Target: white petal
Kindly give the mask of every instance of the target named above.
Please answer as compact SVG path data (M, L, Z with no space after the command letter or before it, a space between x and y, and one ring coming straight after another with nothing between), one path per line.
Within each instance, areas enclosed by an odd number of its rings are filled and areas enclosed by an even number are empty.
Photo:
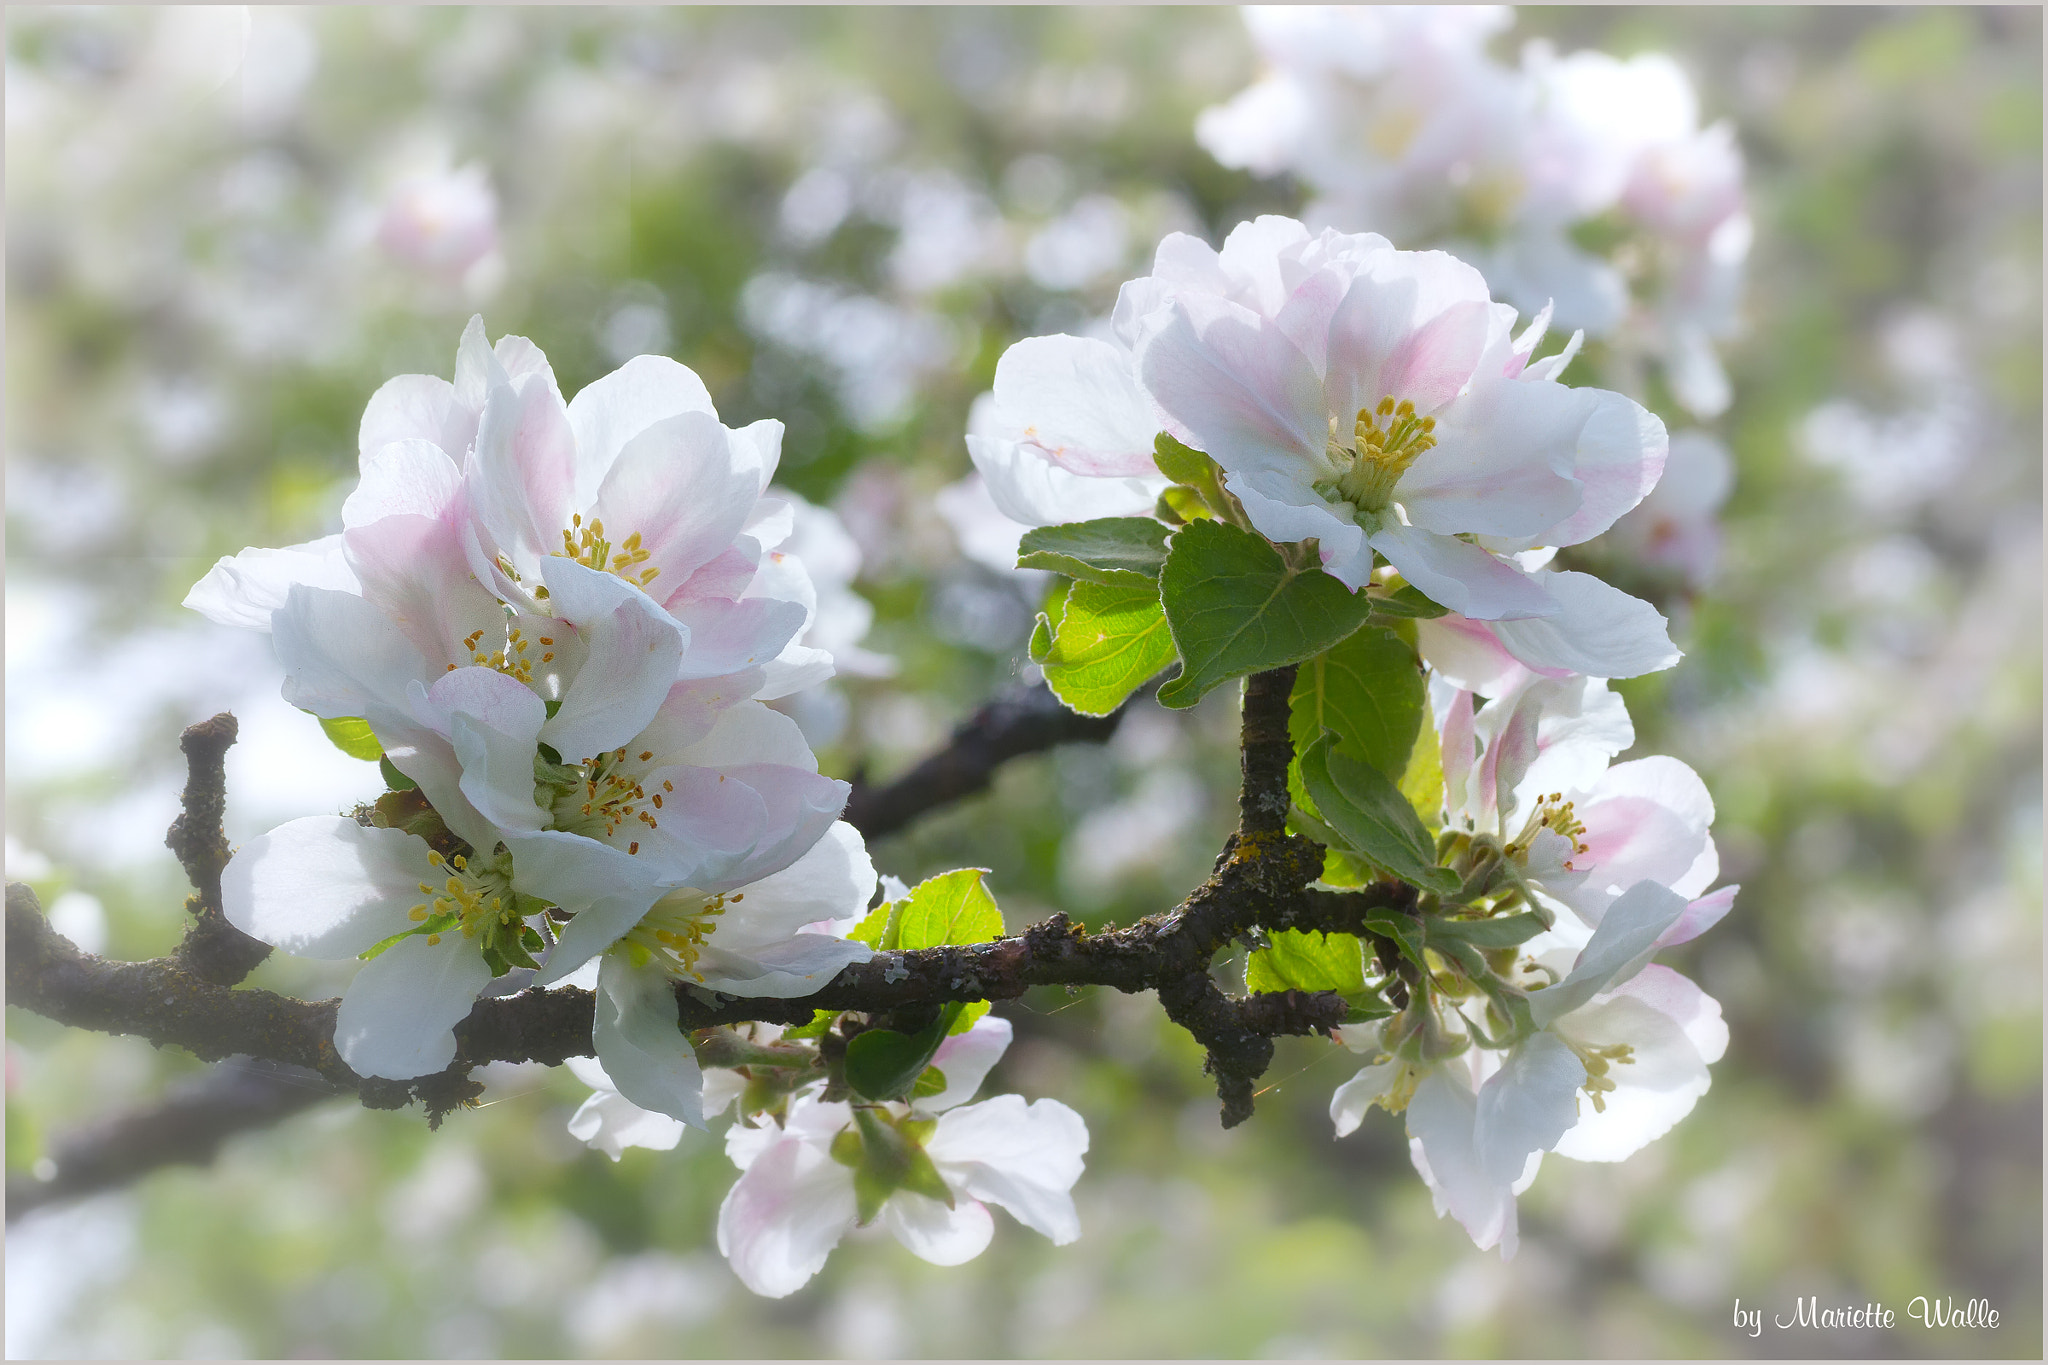
M679 1143L686 1126L678 1120L642 1109L614 1091L591 1094L569 1120L568 1129L572 1136L605 1153L615 1162L620 1160L625 1147L641 1147L662 1151L673 1150Z
M1439 618L1416 620L1419 653L1436 673L1460 690L1496 698L1532 676L1531 671L1506 650L1495 631L1493 623L1474 621L1453 613ZM1564 670L1556 670L1552 676L1569 676Z
M1004 1208L1020 1221L1063 1246L1079 1237L1079 1221L1069 1191L1082 1172L1089 1139L1084 1121L1073 1110L1053 1099L1040 1099L1027 1106L1020 1095L1003 1095L984 1102L952 1109L941 1116L925 1150L952 1188Z
M1333 1094L1330 1106L1330 1114L1338 1137L1348 1136L1361 1125L1365 1114L1374 1102L1384 1096L1398 1077L1401 1063L1391 1060L1363 1068L1349 1081L1340 1086Z
M439 944L417 934L403 939L364 965L345 992L336 1016L333 1042L342 1059L360 1075L406 1080L445 1069L455 1056L454 1026L466 1017L491 975L473 941L454 931L440 935Z
M1532 1017L1540 1028L1576 1009L1612 984L1624 983L1647 963L1659 937L1685 909L1685 900L1653 882L1639 882L1611 904L1572 969L1563 980L1528 996Z
M589 655L563 695L560 708L545 724L540 736L573 764L624 744L649 724L678 678L678 667L689 638L673 619L642 592L615 577L563 559L550 569L551 608L587 642Z
M1269 539L1282 544L1317 537L1323 569L1355 592L1369 579L1374 561L1363 530L1351 516L1349 507L1329 504L1311 491L1265 470L1225 475L1225 486L1240 499L1254 528Z
M825 986L848 965L869 960L874 951L864 943L813 934L797 934L779 943L742 951L716 939L708 943L695 968L701 983L712 990L748 998L792 998L807 995Z
M763 598L729 601L715 598L673 605L670 612L686 629L689 644L678 663L678 676L686 680L717 677L757 666L767 667L798 636L805 624L805 609L800 603Z
M1013 1026L1006 1020L987 1013L965 1032L950 1036L941 1043L931 1063L946 1077L946 1087L935 1095L913 1101L915 1108L927 1113L936 1114L971 1100L980 1088L990 1070L1009 1047L1013 1037Z
M407 684L430 674L425 659L394 623L363 599L345 592L295 585L289 590L286 606L272 618L274 645L287 674L283 696L288 703L327 718L367 717L374 728L407 715Z
M702 1073L688 1037L681 1031L673 981L657 970L631 967L621 959L607 955L600 968L592 1041L600 1060L621 1095L643 1109L665 1114L698 1128L705 1127L702 1102Z
M1121 478L1098 478L1075 473L1054 463L1036 446L997 437L971 434L965 438L972 461L984 480L989 498L1004 517L1028 527L1116 516L1147 515L1168 482L1162 475Z
M1148 398L1137 382L1134 357L1122 349L1092 338L1057 335L1028 338L1012 345L999 360L995 373L996 417L1002 435L1034 444L1055 464L1076 474L1101 477L1154 477L1153 442L1157 424Z
M1306 486L1326 473L1327 423L1320 380L1307 359L1275 324L1246 309L1215 297L1183 295L1159 318L1157 330L1142 340L1138 354L1142 380L1176 438L1212 456L1225 470L1236 472L1262 468L1294 475Z
M806 925L820 921L844 921L865 913L873 894L877 877L858 831L843 821L836 821L821 839L788 867L743 888L744 901L731 903L719 926L721 943L735 943L750 947L780 942Z
M1681 656L1666 634L1666 619L1651 606L1592 576L1572 571L1548 571L1534 577L1556 605L1555 614L1539 618L1498 620L1491 625L1504 646L1518 660L1535 670L1558 670L1604 678L1628 678L1670 667Z
M370 398L359 425L359 456L370 457L392 442L415 439L431 442L456 459L462 458L474 436L476 412L457 405L454 387L448 381L429 375L400 375L386 381Z
M251 547L232 557L224 557L189 591L183 605L220 624L269 632L273 613L284 606L294 583L359 595L360 583L344 557L342 538L338 533L296 546L274 549Z
M1484 1083L1477 1094L1474 1143L1482 1169L1494 1180L1510 1184L1520 1176L1531 1154L1551 1149L1579 1117L1574 1095L1587 1078L1585 1068L1565 1042L1547 1031L1529 1037L1508 1052L1499 1070Z
M361 479L344 503L342 514L344 528L364 526L391 515L414 515L439 519L461 491L461 472L455 460L434 440L406 438L364 451L360 461Z
M900 1244L929 1263L945 1266L960 1265L978 1256L988 1246L993 1234L993 1220L984 1206L974 1200L957 1198L952 1210L936 1199L901 1189L890 1196L881 1209L880 1222Z
M1558 605L1534 578L1505 561L1465 541L1387 520L1368 537L1373 548L1388 559L1407 581L1433 600L1467 617L1489 621L1507 617L1539 617L1558 611Z
M1466 1230L1480 1250L1501 1244L1504 1256L1512 1254L1517 1230L1515 1206L1510 1184L1493 1178L1484 1169L1475 1146L1476 1098L1464 1084L1441 1066L1422 1078L1405 1112L1411 1139L1411 1158L1439 1200L1439 1212L1448 1211Z
M1617 1088L1602 1095L1602 1108L1597 1111L1589 1101L1582 1102L1577 1124L1555 1147L1558 1154L1580 1161L1620 1161L1659 1137L1689 1113L1711 1084L1706 1060L1678 1022L1638 998L1619 991L1576 1011L1568 1020L1568 1032L1575 1042L1592 1047L1626 1046L1631 1050L1627 1062L1610 1062L1607 1075Z
M1596 405L1580 430L1571 471L1585 493L1580 507L1566 521L1544 533L1544 544L1561 546L1578 544L1605 531L1622 515L1639 504L1657 483L1666 463L1668 440L1663 421L1626 396L1601 390L1577 390L1590 396Z
M577 444L576 505L587 508L595 501L598 488L620 452L632 438L661 420L687 411L716 415L708 390L692 370L664 356L641 355L585 387L567 405L568 419Z
M314 816L292 821L241 846L222 871L222 905L229 921L245 932L292 955L318 959L349 959L413 925L408 912L430 898L419 890L420 881L440 882L445 874L432 867L426 842L397 829L366 828L340 816Z

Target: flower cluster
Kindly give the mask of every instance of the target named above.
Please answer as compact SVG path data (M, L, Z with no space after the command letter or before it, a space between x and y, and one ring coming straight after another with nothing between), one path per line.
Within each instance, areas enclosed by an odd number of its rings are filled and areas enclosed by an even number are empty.
M1221 163L1265 175L1294 172L1321 196L1308 213L1314 221L1374 223L1405 244L1484 242L1476 256L1508 298L1532 310L1555 298L1561 324L1627 340L1661 358L1672 391L1690 412L1710 417L1728 406L1728 383L1712 344L1733 330L1737 295L1751 239L1741 152L1727 121L1701 128L1696 94L1680 66L1660 53L1622 59L1591 50L1560 57L1541 40L1527 44L1518 69L1493 60L1484 45L1511 21L1501 7L1248 7L1244 21L1270 69L1254 85L1198 118L1196 137ZM1600 252L1582 242L1610 241Z
M1021 341L1003 356L969 451L997 509L1025 525L1020 563L1075 576L1042 619L1032 648L1055 691L1079 710L1104 711L1177 656L1160 701L1184 706L1224 677L1300 662L1292 709L1291 825L1326 847L1326 883L1408 882L1414 911L1370 916L1367 936L1281 934L1252 953L1248 989L1338 989L1352 1004L1342 1040L1374 1060L1332 1100L1340 1137L1374 1104L1406 1116L1417 1170L1479 1246L1515 1250L1515 1199L1546 1150L1582 1160L1619 1160L1670 1128L1702 1094L1728 1039L1715 1002L1650 956L1702 933L1730 910L1735 888L1716 890L1711 798L1693 771L1667 756L1609 764L1635 741L1626 709L1605 681L1670 667L1678 657L1657 611L1589 574L1548 567L1555 550L1598 536L1646 499L1662 475L1669 442L1659 419L1623 395L1559 382L1582 337L1538 360L1550 308L1522 327L1474 268L1446 253L1397 251L1387 240L1266 216L1232 230L1220 251L1179 233L1160 243L1152 274L1124 284L1107 338L1050 336Z
M696 374L664 358L643 355L564 402L543 353L522 337L488 344L479 318L462 335L453 382L419 374L389 380L370 401L360 428L361 482L343 506L341 533L282 550L252 549L218 563L186 600L212 620L269 630L286 672L285 695L363 757L382 758L392 789L358 819L316 816L291 822L239 849L223 875L224 910L247 933L304 957L367 958L341 1002L335 1045L358 1073L405 1080L443 1069L455 1056L453 1028L493 980L524 968L542 985L598 962L595 1044L606 1070L638 1106L701 1124L698 1063L676 1026L675 983L695 983L740 996L804 994L870 949L812 927L863 912L876 882L859 834L838 819L848 787L823 775L795 723L763 704L829 678L832 657L799 641L817 601L800 560L775 550L792 532L792 507L765 494L779 455L780 423L726 428Z

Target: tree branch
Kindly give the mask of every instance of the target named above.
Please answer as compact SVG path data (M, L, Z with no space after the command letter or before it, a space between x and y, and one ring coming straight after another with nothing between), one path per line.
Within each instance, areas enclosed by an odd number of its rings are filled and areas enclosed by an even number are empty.
M843 818L871 841L903 828L928 811L986 789L996 769L1009 759L1046 750L1068 742L1103 742L1113 734L1125 710L1121 707L1106 717L1084 717L1067 708L1043 684L1014 688L979 708L954 729L947 745L892 782L877 787L856 781Z
M183 969L202 980L224 988L238 984L271 952L271 946L246 934L226 920L221 903L221 873L231 856L223 826L225 807L225 753L238 737L238 723L232 714L224 712L184 730L179 743L188 760L188 781L181 798L182 811L170 828L165 842L180 860L195 891L185 907L195 918L173 956Z
M228 1063L173 1088L160 1103L118 1115L68 1135L54 1144L48 1156L51 1168L43 1178L10 1176L6 1188L6 1219L10 1222L35 1209L122 1186L160 1167L177 1164L204 1165L212 1161L225 1141L241 1133L262 1128L343 1092L314 1072L260 1059L249 1059L240 1064Z

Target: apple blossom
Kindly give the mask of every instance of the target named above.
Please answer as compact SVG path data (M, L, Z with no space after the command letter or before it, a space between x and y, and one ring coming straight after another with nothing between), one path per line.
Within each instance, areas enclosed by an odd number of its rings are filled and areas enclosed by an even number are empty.
M720 1208L718 1246L746 1287L766 1297L786 1297L814 1276L847 1231L879 1221L906 1249L938 1265L960 1264L980 1254L992 1237L993 1223L984 1202L994 1203L1062 1246L1078 1238L1080 1228L1069 1190L1080 1175L1089 1137L1080 1116L1054 1099L1027 1102L1013 1094L965 1105L1011 1039L1008 1022L988 1016L942 1043L932 1062L947 1078L943 1092L911 1104L858 1105L822 1099L816 1090L797 1094L779 1126L734 1125L727 1133L727 1152L743 1173Z
M1136 302L1140 377L1172 435L1214 458L1255 529L1275 541L1317 540L1324 569L1354 590L1364 585L1381 555L1427 596L1472 619L1517 620L1565 615L1565 600L1506 556L1591 538L1640 501L1662 469L1666 439L1658 419L1618 393L1564 387L1553 379L1554 362L1528 363L1547 319L1512 337L1513 310L1492 302L1479 273L1448 255L1394 251L1381 238L1326 232L1317 239L1292 220L1267 218L1235 229L1208 284L1180 285L1156 268L1150 306ZM1237 301L1226 259L1240 240L1256 244L1257 308ZM1202 259L1207 247L1169 237L1159 256Z

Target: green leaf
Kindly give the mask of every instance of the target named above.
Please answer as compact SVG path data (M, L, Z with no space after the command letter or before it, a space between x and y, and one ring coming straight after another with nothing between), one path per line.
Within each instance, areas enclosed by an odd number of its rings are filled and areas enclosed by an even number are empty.
M1046 612L1039 612L1036 617L1034 627L1027 646L1027 653L1032 662L1042 664L1050 652L1053 642L1052 623Z
M1247 959L1246 991L1335 991L1348 996L1366 992L1363 970L1363 945L1358 938L1350 934L1287 930L1269 935L1269 947L1253 951Z
M361 718L323 718L319 719L320 727L330 741L346 755L361 760L375 762L381 760L384 752L381 743L373 733L367 721Z
M1542 932L1546 927L1541 917L1533 913L1522 913L1493 919L1449 919L1432 917L1425 920L1428 940L1433 945L1441 941L1456 940L1483 949L1515 947Z
M1392 631L1369 625L1300 666L1292 698L1289 729L1297 753L1305 751L1327 728L1338 734L1338 751L1364 761L1390 775L1402 773L1424 720L1427 688L1413 647Z
M845 1056L845 1075L848 1085L863 1098L876 1101L905 1098L928 1065L963 1008L958 1002L943 1007L934 1023L912 1035L885 1028L868 1029L849 1041Z
M1405 583L1393 593L1372 598L1372 604L1375 615L1390 618L1433 619L1446 615L1449 609L1428 598L1412 585Z
M862 942L879 951L895 948L890 931L891 921L902 902L885 902L868 913L849 933L849 939Z
M988 869L965 868L949 872L920 883L902 903L895 942L888 946L904 949L917 949L948 945L965 945L986 942L1003 937L1004 922L994 899L981 881Z
M910 1098L914 1100L929 1097L941 1093L946 1089L948 1082L943 1071L934 1066L927 1066L911 1089Z
M1150 584L1156 580L1166 556L1167 527L1148 517L1115 517L1028 530L1020 543L1018 567L1050 570L1079 580L1102 584Z
M399 770L390 762L389 758L380 754L378 760L381 773L389 789L393 791L404 791L417 789L417 783Z
M838 1016L838 1012L827 1010L816 1010L808 1023L786 1030L781 1036L783 1041L805 1040L818 1038L824 1035Z
M1207 454L1187 446L1165 432L1159 432L1155 438L1155 464L1166 477L1177 484L1200 488L1217 478L1218 468Z
M1219 683L1246 674L1306 660L1343 640L1365 623L1370 603L1318 568L1291 569L1269 542L1251 533L1216 521L1196 521L1174 532L1160 582L1164 613L1184 668L1157 694L1163 705L1187 708Z
M1442 824L1444 800L1444 780L1439 737L1432 716L1425 711L1398 786L1427 829L1434 831Z
M1067 597L1064 610L1047 651L1039 658L1050 689L1069 707L1082 715L1101 716L1113 711L1175 658L1173 642L1154 583L1132 575L1126 583L1076 582Z
M1421 888L1447 895L1457 892L1461 881L1452 871L1437 866L1434 841L1399 788L1381 771L1334 750L1327 733L1301 754L1301 775L1322 819L1354 849L1403 880Z
M1424 955L1424 943L1422 927L1418 920L1389 910L1379 910L1368 913L1364 920L1365 928L1394 941L1403 956L1416 966L1428 970Z

